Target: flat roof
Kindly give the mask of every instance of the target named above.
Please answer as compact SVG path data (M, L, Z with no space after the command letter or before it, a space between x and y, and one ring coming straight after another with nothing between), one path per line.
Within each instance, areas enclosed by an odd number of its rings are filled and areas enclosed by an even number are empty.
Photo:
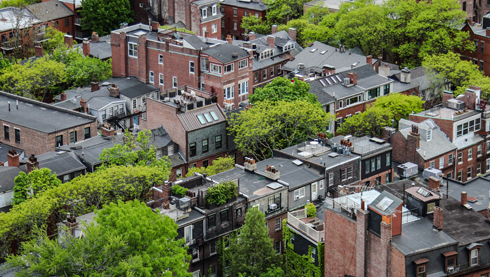
M0 119L6 123L10 123L35 130L45 133L51 133L95 122L96 118L97 117L58 107L34 100L12 94L6 92L0 91ZM16 107L16 103L17 99L19 103L18 110ZM8 108L8 102L10 102L10 112Z
M449 182L447 179L443 180L444 186L440 189L445 193L447 189L446 184L449 183L449 192L449 196L457 199L461 199L461 194L463 191L467 193L467 198L472 197L476 198L476 202L467 201L467 204L471 206L473 210L479 211L486 210L490 203L490 174L486 174L475 178L466 183L462 183L449 179Z
M383 140L375 139L377 138L373 138L366 136L361 137L350 137L349 140L354 148L352 152L357 154L366 156L370 154L383 152L387 151L392 150L391 144ZM340 144L341 140L344 140L345 136L335 136L329 140L335 143Z
M469 110L469 108L465 113L464 110L460 110L461 114L456 114L457 110L445 107L436 107L426 110L425 110L414 115L412 116L418 116L430 118L437 118L456 121L461 120L478 114L480 113L473 110Z

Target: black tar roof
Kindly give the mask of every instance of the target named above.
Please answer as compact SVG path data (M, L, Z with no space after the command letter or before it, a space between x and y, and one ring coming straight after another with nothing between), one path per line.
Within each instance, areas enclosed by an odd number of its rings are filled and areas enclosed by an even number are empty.
M479 211L486 210L490 203L489 193L490 185L490 174L485 174L485 175L475 178L470 181L465 183L461 183L450 179L449 182L449 196L459 200L461 196L461 192L466 192L468 197L473 197L477 198L477 201L473 203L468 201L467 204L469 204L474 210ZM446 184L447 180L446 178L442 183ZM446 190L446 186L443 189L444 193Z
M22 157L22 152L23 154L24 150L16 147L12 147L12 146L0 143L0 162L7 162L8 159L7 156L9 150L12 149L16 150L17 154L21 155Z
M67 151L71 151L75 153L78 157L93 166L101 163L99 160L99 156L105 148L109 148L112 147L119 142L122 141L122 135L116 135L115 137L111 138L104 137L100 136L95 137L75 143L76 144L65 145L58 148Z
M90 45L90 55L93 57L103 60L107 59L112 57L111 36L108 35L100 37L98 42L95 42L89 41ZM75 45L74 48L82 48L82 43Z
M68 17L73 16L74 12L64 4L57 0L48 1L34 4L25 7L37 18L43 22L51 21ZM64 24L64 22L60 22L59 24Z
M96 117L89 115L57 107L34 100L0 91L0 119L4 121L6 124L10 123L25 127L45 133L51 133L95 122ZM16 108L16 100L19 100L19 109ZM10 102L10 112L8 108L8 102Z
M222 44L211 47L202 51L202 53L207 54L221 62L225 64L233 61L242 59L250 56L250 54L245 50L237 46L236 46L226 43L227 44ZM233 58L232 55L234 53L238 54L238 58Z
M330 146L326 146L329 150L319 155L314 156L310 158L305 159L297 154L305 150L299 150L298 147L303 147L304 143L302 143L297 145L286 148L281 150L276 150L278 151L298 158L299 159L303 159L314 163L320 165L326 169L334 167L353 160L360 159L360 155L352 154L350 156L340 155L340 154L336 157L327 156L333 152L330 150Z
M74 153L70 152L64 152L58 151L60 152L50 152L36 156L39 163L39 168L49 168L52 172L57 174L57 176L61 176L70 173L82 170L86 168L79 160ZM28 170L24 164L21 168L25 171Z
M226 5L244 8L246 9L260 11L264 11L268 9L267 5L264 4L260 1L254 2L256 1L249 1L231 0L223 0L222 3Z

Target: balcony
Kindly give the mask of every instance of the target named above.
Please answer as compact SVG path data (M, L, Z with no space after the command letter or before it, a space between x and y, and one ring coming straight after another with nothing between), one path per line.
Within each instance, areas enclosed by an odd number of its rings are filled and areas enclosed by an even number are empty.
M45 33L39 33L41 34L37 34L34 40L36 42L40 42L47 41L48 39L45 35Z
M324 230L324 223L317 218L307 218L306 209L302 209L297 211L289 212L288 213L287 223L293 227L317 242L323 242L325 237Z
M17 40L13 39L6 41L1 43L0 49L7 51L16 49L21 47L21 45Z
M75 18L75 20L74 24L78 26L81 26L82 22L82 19L80 18Z

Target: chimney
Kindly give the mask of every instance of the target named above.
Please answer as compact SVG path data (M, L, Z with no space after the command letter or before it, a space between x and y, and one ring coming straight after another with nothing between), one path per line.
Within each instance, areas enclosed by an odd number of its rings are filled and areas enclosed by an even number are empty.
M383 128L382 133L382 139L387 140L385 141L390 142L391 136L393 134L397 131L395 130L397 129L387 126Z
M34 170L39 169L39 161L38 163L37 159L33 153L29 158L26 164L27 166L27 173L29 173L33 171Z
M464 190L462 193L461 191L461 205L463 205L463 206L467 204L467 194Z
M440 189L440 185L441 179L439 178L434 177L436 176L433 176L429 177L429 189L438 192Z
M470 86L465 92L463 101L465 102L465 107L466 107L471 110L473 110L476 108L477 96L477 95L476 91L481 91L481 88L479 87L474 86Z
M444 90L443 93L442 102L443 106L447 107L447 101L454 98L454 96L453 92L448 90Z
M250 32L248 38L249 41L255 40L256 39L256 35L255 32Z
M407 161L415 163L416 162L418 163L419 156L417 150L420 146L420 135L418 132L418 127L414 125L412 125L412 129L407 136L407 142L405 152L407 157Z
M65 101L67 98L67 96L65 92L62 92L60 95L60 97L61 101Z
M92 92L100 90L99 89L99 83L95 81L94 80L91 84L91 90Z
M88 39L86 38L84 38L83 41L83 52L84 56L89 56L90 54L90 43Z
M152 31L157 32L159 30L160 26L159 22L157 21L152 21L151 25Z
M411 72L406 66L405 68L401 70L400 79L401 82L404 83L410 83L411 81Z
M118 89L117 84L112 84L110 88L109 87L110 95L111 97L118 98L120 94L119 87Z
M232 39L231 35L227 35L226 39L227 43L232 45L233 43L233 37Z
M366 63L370 65L370 66L374 65L372 63L372 55L368 55L367 57L366 55Z
M490 27L487 27L486 30L486 36L490 36Z
M386 65L382 65L384 66L379 66L378 71L378 73L379 75L387 77L390 76L390 68Z
M19 167L20 163L20 159L19 155L16 150L12 149L11 148L8 152L7 157L7 162L9 167Z
M87 113L87 105L86 100L82 99L80 101L80 105L83 113Z
M433 225L436 229L441 230L443 229L443 209L438 206L437 206L435 207L434 208L433 221Z
M2 162L0 162L0 166L4 166L4 163Z
M35 45L35 56L38 57L42 57L44 54L44 50L42 46L40 45Z
M72 48L73 44L73 36L67 34L65 35L64 36L64 44L67 45L68 48Z
M97 32L93 32L92 34L91 41L94 42L99 42L99 36Z
M357 83L357 73L353 72L349 72L351 73L347 73L347 77L350 79L350 83L354 85L358 84Z
M289 28L289 33L288 31L289 36L292 40L296 41L296 29L294 28Z
M278 32L278 25L274 24L275 25L272 25L271 29L271 33L274 34Z
M267 35L267 42L270 47L274 48L275 46L275 40L274 36L269 35L268 37Z
M113 129L110 125L103 125L101 128L101 132L102 136L109 137L113 137L115 133L114 127Z

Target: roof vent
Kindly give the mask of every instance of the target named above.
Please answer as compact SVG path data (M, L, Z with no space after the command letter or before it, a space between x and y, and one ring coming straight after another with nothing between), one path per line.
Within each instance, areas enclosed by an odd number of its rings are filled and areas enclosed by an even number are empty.
M238 58L238 53L232 53L232 57L234 58Z
M298 166L302 165L303 163L301 160L297 159L293 161L292 162L292 163Z
M298 69L304 69L305 67L304 63L298 63Z

